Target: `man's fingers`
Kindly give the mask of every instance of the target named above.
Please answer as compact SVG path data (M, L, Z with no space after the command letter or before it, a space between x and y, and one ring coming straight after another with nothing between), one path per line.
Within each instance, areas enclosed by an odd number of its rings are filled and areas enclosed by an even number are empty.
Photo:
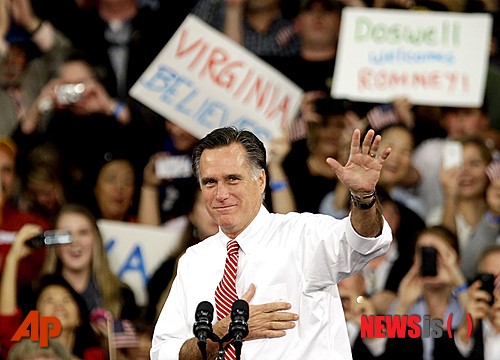
M355 129L353 132L351 140L351 152L350 150L351 155L359 153L361 151L360 147L360 143L361 133L359 129Z
M248 304L252 298L255 294L256 288L254 284L252 282L249 287L247 291L245 293L241 298L243 300L247 301Z
M283 330L263 330L257 334L256 338L273 338L284 337L286 334L287 333Z
M266 338L281 337L286 335L286 330L293 329L296 325L295 323L298 319L298 314L284 312L264 313L266 312L253 313L250 311L251 315L249 321L249 328L250 332L247 339Z
M379 158L380 160L381 158L382 162L386 160L389 156L391 154L392 150L390 147L388 147L384 149Z
M291 304L286 302L272 302L274 303L269 303L250 306L252 307L254 312L257 313L271 313L277 311L288 310L291 308Z
M295 322L287 322L281 321L279 322L270 322L269 325L271 330L286 330L291 329L295 327Z
M298 320L298 315L294 313L288 312L275 312L271 313L271 321L294 321Z
M338 174L339 173L341 172L342 168L341 164L335 159L328 157L326 160L327 163L334 172Z
M249 327L249 333L246 339L249 340L253 339L282 337L286 335L286 331L295 327L295 323L299 318L298 314L285 311L291 309L291 304L287 302L274 302L257 305L250 305L249 312L250 317L248 321ZM251 284L241 299L249 302L254 297L256 290L255 284Z
M371 129L366 133L364 140L363 138L361 153L369 155L370 153L371 147L375 132Z

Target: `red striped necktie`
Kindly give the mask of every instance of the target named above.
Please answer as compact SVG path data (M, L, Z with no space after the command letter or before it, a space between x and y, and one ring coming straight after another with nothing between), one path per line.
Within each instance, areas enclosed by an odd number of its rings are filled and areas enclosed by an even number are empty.
M238 300L238 296L236 292L236 277L238 262L238 256L239 246L236 240L232 239L227 242L227 254L223 277L216 289L215 294L215 300L217 316L217 319L220 320L230 314L233 303ZM226 351L225 358L231 360L236 359L235 350L232 344Z

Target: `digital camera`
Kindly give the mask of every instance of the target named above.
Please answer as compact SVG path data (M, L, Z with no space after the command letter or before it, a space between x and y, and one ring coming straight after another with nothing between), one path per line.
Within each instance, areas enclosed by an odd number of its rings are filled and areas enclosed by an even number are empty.
M66 84L58 86L56 89L57 102L61 105L70 105L78 102L81 98L85 90L85 85L82 83L75 84Z
M37 249L45 246L45 247L49 246L58 245L68 244L72 243L72 236L70 232L66 230L48 230L33 237L26 241L26 245L31 248Z

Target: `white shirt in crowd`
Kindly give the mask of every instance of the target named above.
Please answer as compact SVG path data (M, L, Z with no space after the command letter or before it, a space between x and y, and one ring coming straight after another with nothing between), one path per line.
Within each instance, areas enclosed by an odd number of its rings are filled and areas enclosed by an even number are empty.
M484 360L498 360L500 355L500 333L495 331L495 329L487 317L481 323L483 335ZM469 357L473 349L475 343L475 339L471 339L468 344L464 344L460 339L456 332L454 339L458 350L465 358Z

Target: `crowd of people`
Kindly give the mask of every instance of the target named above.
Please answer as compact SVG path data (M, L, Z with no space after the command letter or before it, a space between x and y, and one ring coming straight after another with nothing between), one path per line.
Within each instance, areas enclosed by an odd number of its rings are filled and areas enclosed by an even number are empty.
M374 197L392 234L392 244L378 257L367 256L364 268L330 270L341 298L353 359L390 359L402 357L430 360L448 357L455 359L498 359L500 350L500 125L500 42L500 2L485 0L191 0L183 1L135 0L0 0L0 359L54 359L149 359L155 325L163 318L162 330L169 331L180 324L164 325L175 312L160 313L172 289L178 293L180 285L174 282L177 271L186 271L180 261L189 248L226 229L204 205L204 179L192 172L172 178L159 173L157 164L169 158L192 163L200 139L185 130L179 122L165 118L128 95L129 90L168 41L188 14L193 14L220 31L289 78L304 91L302 106L292 122L294 132L284 127L282 136L271 139L265 164L261 198L266 211L281 214L309 213L326 215L339 220L350 216L356 201L352 185L327 158L341 165L352 162L353 135L380 140L372 155L382 163ZM342 12L345 7L392 8L410 11L488 12L493 18L492 37L483 106L477 107L454 107L414 105L402 95L385 104L330 98ZM103 219L164 228L181 217L188 223L177 252L163 259L147 285L148 305L137 305L133 290L112 271L97 221ZM429 338L372 339L360 336L361 315L428 315L445 323L452 316L453 337ZM62 325L61 335L42 350L27 339L15 344L10 339L28 313L37 309L42 316L58 316ZM32 249L30 239L47 230L67 230L72 236L72 244ZM136 341L122 347L113 342L109 326L117 323L133 326ZM423 248L435 249L435 275L423 276ZM444 155L450 144L456 145L462 162L449 168ZM494 275L493 289L487 289L484 279L484 274ZM239 295L250 301L254 295L250 286ZM182 346L181 353L191 355L189 345ZM469 321L475 326L471 336L467 336ZM225 164L233 155L229 153L219 159ZM294 243L294 252L307 244ZM297 235L297 241L314 241ZM382 151L391 148L388 159Z

